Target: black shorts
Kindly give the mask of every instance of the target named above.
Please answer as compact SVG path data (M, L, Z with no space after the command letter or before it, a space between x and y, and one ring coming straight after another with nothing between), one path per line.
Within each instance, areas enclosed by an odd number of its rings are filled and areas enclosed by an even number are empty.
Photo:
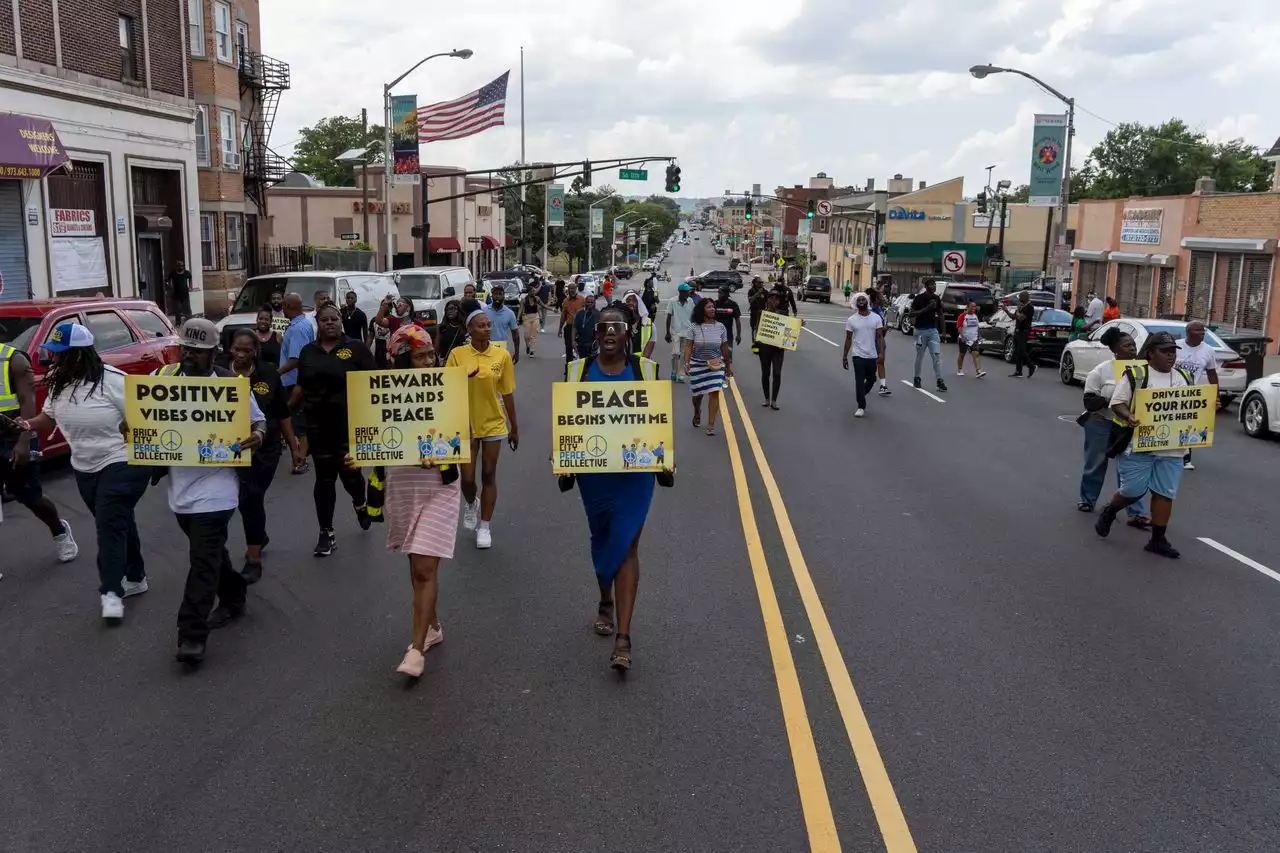
M43 495L40 477L40 464L38 460L31 460L24 466L14 466L10 461L14 446L13 440L0 441L0 482L5 490L21 504L29 505L39 500ZM38 447L38 442L32 439L31 448L34 452Z
M978 353L979 342L976 341L972 344L968 344L962 339L958 339L958 345L962 356L970 352Z

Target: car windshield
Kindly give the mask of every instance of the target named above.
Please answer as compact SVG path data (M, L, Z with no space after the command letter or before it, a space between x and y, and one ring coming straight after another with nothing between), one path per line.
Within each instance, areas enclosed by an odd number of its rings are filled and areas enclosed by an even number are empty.
M1034 321L1038 323L1052 323L1069 324L1073 321L1071 315L1063 310L1048 308L1039 309L1035 312Z
M809 280L810 284L830 286L830 281L828 277L822 276L811 276Z
M1159 332L1166 332L1170 334L1178 341L1186 338L1186 325L1169 325L1144 321L1143 325L1148 334ZM1205 334L1205 339L1213 348L1230 349L1215 333L1206 329Z
M23 316L25 317L0 317L0 343L8 344L19 350L25 350L41 321L40 317Z
M272 293L296 292L301 296L304 307L312 308L314 293L319 290L324 290L333 295L335 281L332 277L317 276L295 277L263 276L248 280L237 297L231 313L255 313L262 306L269 303Z
M966 305L971 301L980 306L991 305L994 300L990 292L983 288L973 288L957 287L953 285L948 285L943 293L943 300Z
M442 282L439 274L427 273L400 272L397 281L399 293L404 297L433 300L442 298Z

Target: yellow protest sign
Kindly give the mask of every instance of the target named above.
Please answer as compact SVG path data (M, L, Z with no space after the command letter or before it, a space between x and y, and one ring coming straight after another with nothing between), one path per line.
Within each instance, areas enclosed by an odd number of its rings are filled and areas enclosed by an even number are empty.
M801 326L801 318L786 316L766 311L761 313L755 336L756 342L765 344L793 351L797 349Z
M633 382L561 382L553 384L553 468L556 474L654 472L674 467L671 383L657 381Z
M461 367L414 369L352 372L347 374L348 424L350 453L358 466L413 466L430 457L444 464L470 461L470 424L466 373Z
M271 327L272 331L282 335L287 330L290 320L283 316L273 316L272 318Z
M1135 391L1131 410L1140 422L1134 431L1133 448L1136 452L1194 449L1212 446L1219 388L1215 384L1184 387L1139 389Z
M1146 364L1146 361L1140 359L1128 360L1114 359L1112 362L1113 373L1116 384L1120 382L1125 370L1130 367L1138 367Z
M241 449L240 442L250 436L250 390L247 378L126 375L125 421L130 464L149 466L202 467L241 467L251 465L251 452Z

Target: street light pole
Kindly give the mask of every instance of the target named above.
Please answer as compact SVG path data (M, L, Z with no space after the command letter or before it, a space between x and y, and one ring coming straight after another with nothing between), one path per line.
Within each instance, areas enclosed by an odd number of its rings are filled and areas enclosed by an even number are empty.
M391 213L392 209L390 195L392 183L391 176L394 160L391 148L392 142L391 90L405 78L426 62L432 59L444 56L463 59L469 59L473 54L472 49L461 49L429 55L420 60L406 71L383 86L384 126L383 181L385 272L391 273L393 264ZM428 220L424 197L423 217L425 225ZM424 258L425 254L426 235L424 230Z
M587 228L588 231L587 240L588 247L587 260L588 273L592 270L593 248L594 238L592 234L592 210L596 207L613 197L615 193L611 192L594 202L590 203L588 207Z

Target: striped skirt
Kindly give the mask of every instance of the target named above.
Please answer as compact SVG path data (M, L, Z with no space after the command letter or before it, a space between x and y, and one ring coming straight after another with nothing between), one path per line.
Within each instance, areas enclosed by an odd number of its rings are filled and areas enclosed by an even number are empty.
M396 467L387 469L386 488L386 520L388 549L408 554L453 558L460 503L460 479L444 486L437 470L414 467Z
M726 385L724 368L716 370L709 367L706 361L691 360L690 365L689 378L692 394L698 396L722 390Z

